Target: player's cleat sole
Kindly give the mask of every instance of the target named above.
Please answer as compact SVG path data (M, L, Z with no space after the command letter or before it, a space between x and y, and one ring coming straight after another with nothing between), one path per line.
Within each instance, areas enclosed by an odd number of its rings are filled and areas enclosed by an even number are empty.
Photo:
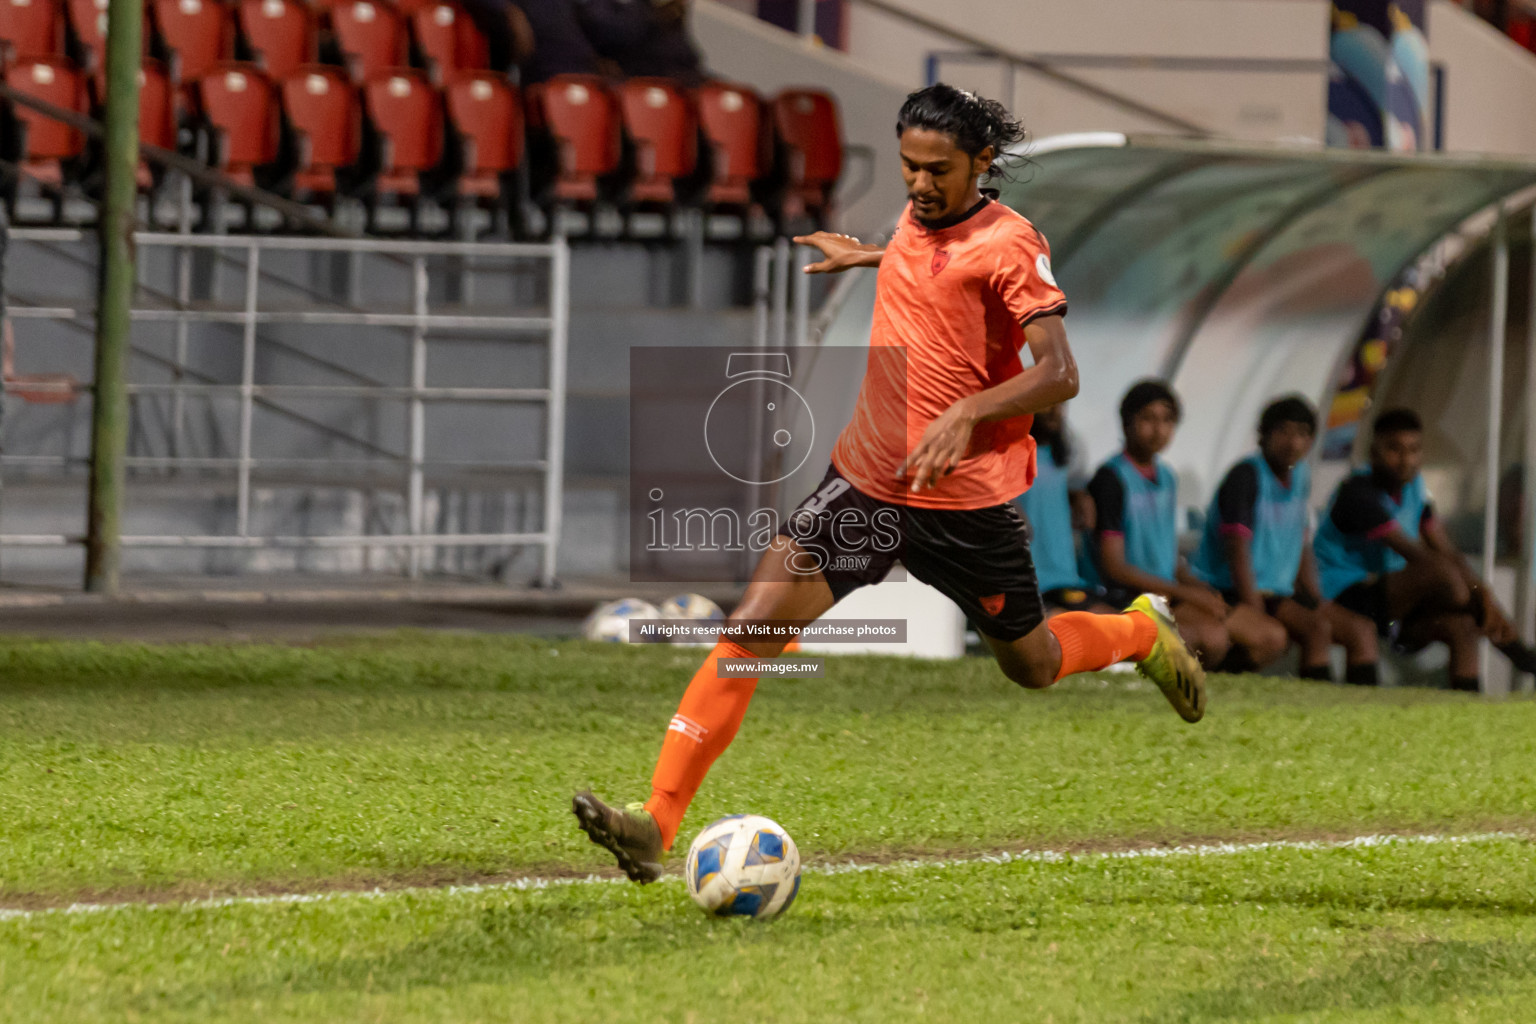
M637 803L621 810L606 804L588 790L573 797L572 808L580 826L592 841L609 851L630 880L643 884L655 881L661 876L664 851L660 829L652 815Z
M1157 595L1141 594L1125 611L1143 613L1151 619L1157 628L1157 638L1149 655L1135 666L1141 674L1156 684L1180 716L1187 722L1196 723L1204 716L1206 704L1205 673L1198 660L1182 639L1166 600Z

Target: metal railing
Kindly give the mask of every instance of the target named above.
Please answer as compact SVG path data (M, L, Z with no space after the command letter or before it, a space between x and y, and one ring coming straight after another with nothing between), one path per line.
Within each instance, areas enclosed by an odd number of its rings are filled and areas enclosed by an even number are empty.
M234 475L234 533L123 535L122 545L131 548L315 548L396 549L405 552L409 575L419 575L423 550L456 546L541 547L538 580L553 585L562 516L570 250L562 237L546 244L407 241L276 236L220 236L140 232L134 238L142 259L147 250L170 249L178 254L176 293L162 306L144 305L142 288L130 318L136 324L171 324L175 329L174 355L151 357L172 373L171 381L129 383L130 396L170 396L173 440L166 455L130 454L125 463L130 470L196 470ZM405 532L308 535L257 534L251 521L253 475L264 468L333 473L347 466L390 467L405 495ZM283 341L263 336L262 328L280 325L371 328L407 343L409 368L404 383L389 384L349 371L349 383L276 383L257 380L258 353L266 346L282 347ZM253 446L257 405L302 422L305 415L281 405L283 400L389 400L406 404L404 452L357 437L342 438L368 450L370 459L256 455ZM348 254L348 259L382 258L409 272L410 294L400 308L375 311L344 303L334 308L279 309L262 306L263 255L277 251ZM536 473L542 477L543 514L538 529L511 532L433 533L426 529L424 495L427 470L445 467L499 475ZM520 461L456 461L428 458L427 407L443 403L535 404L543 408L543 458ZM449 331L454 338L547 335L544 381L538 387L428 386L428 341ZM450 275L506 262L547 264L547 308L531 314L517 308L448 313L430 301L429 260L451 259ZM237 427L233 453L192 456L181 449L180 436L188 398L237 398ZM239 327L239 373L237 381L219 381L194 371L188 361L188 331L198 324ZM243 266L243 298L235 305L192 301L189 266L197 252ZM12 295L8 313L14 321L45 320L80 325L93 321L94 306L29 305ZM66 533L0 533L0 546L51 547L83 544L85 537ZM83 465L83 458L6 452L0 465L37 467ZM13 230L12 242L58 243L83 239L76 230ZM90 386L63 380L28 380L28 392L89 392ZM311 417L305 426L336 432Z

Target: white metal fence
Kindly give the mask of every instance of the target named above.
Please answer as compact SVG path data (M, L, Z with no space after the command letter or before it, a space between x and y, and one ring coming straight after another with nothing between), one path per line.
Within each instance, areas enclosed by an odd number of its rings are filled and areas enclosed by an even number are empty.
M171 324L175 339L166 382L129 381L129 396L168 396L171 407L170 449L164 455L129 454L130 494L137 471L189 470L234 477L234 531L228 534L124 534L122 545L134 548L310 548L397 549L405 552L410 575L420 572L422 550L460 546L533 546L542 550L538 578L546 586L555 582L563 486L568 314L570 304L569 251L563 237L546 244L486 243L140 233L135 238L140 258L161 248L175 253L174 293L152 304L141 289L131 316L135 324ZM299 470L320 476L345 464L346 458L261 457L253 450L257 403L324 400L389 400L406 403L405 450L394 453L372 445L369 466L393 465L405 497L405 532L275 536L252 531L252 475L263 469ZM542 518L538 529L517 532L431 533L424 518L424 482L427 470L446 461L428 456L428 406L451 403L539 406L543 411L543 457L531 460L494 459L453 465L493 475L500 471L541 476ZM383 340L403 339L408 347L408 380L404 383L276 383L257 380L258 356L266 342L261 329L280 325L377 328ZM409 274L410 291L372 310L353 303L295 303L296 309L262 303L263 255L280 251L341 254L354 261L385 259ZM548 340L542 383L531 387L428 385L428 355L433 336L449 332L459 338L543 335ZM429 262L456 261L447 269L543 263L548 297L542 308L480 310L430 297ZM237 399L237 433L231 453L193 456L182 450L181 438L189 399ZM240 330L239 380L214 383L187 372L189 330L198 324L225 325ZM232 262L244 278L243 302L194 301L191 288L192 264L199 249L209 258ZM15 321L50 320L82 325L94 320L92 305L43 305L12 294L8 313ZM83 536L67 533L0 533L0 546L45 547L83 544ZM79 456L6 452L0 465L37 470L83 463ZM87 238L75 230L13 230L13 243L69 243ZM35 396L53 390L89 392L89 386L66 379L33 379L20 386Z

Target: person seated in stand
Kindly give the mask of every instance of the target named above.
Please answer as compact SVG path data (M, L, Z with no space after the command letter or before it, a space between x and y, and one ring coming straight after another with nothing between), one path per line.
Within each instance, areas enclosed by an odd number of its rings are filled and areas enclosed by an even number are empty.
M704 77L700 56L689 31L688 0L583 0L583 23L587 35L601 56L611 62L617 73L627 77L659 77L671 79L686 87L693 88L703 83Z
M1455 690L1478 691L1480 639L1487 638L1523 672L1536 669L1536 653L1518 641L1517 633L1491 591L1472 570L1438 521L1422 475L1423 425L1417 414L1401 407L1382 412L1374 421L1369 465L1344 480L1335 491L1314 542L1323 596L1337 605L1343 618L1393 641L1401 649L1414 652L1437 640L1450 648L1450 684ZM1375 672L1357 681L1374 686Z
M1064 403L1035 414L1031 430L1037 446L1037 475L1029 490L1015 500L1027 518L1032 532L1031 548L1047 617L1069 611L1111 612L1115 609L1104 603L1099 589L1088 585L1080 568L1077 544L1078 533L1092 530L1093 504L1085 489L1088 477L1086 453L1066 424Z
M532 85L564 73L596 74L605 72L604 62L587 36L582 16L586 3L569 0L463 0L467 13L487 40L490 66L503 72L517 68L520 85Z
M1305 459L1316 438L1317 414L1305 398L1293 394L1270 403L1260 415L1257 452L1239 461L1225 475L1209 507L1200 545L1191 562L1191 569L1202 580L1219 590L1229 606L1250 608L1278 626L1300 647L1300 677L1308 679L1331 680L1330 651L1335 634L1322 599L1309 534L1310 469ZM1374 638L1344 623L1341 633L1351 666L1374 661ZM1259 667L1284 653L1280 650L1249 650L1249 654Z
M1147 590L1168 597L1181 635L1208 669L1223 665L1233 648L1264 653L1284 649L1284 628L1248 607L1230 608L1217 591L1190 573L1179 558L1177 522L1177 481L1174 472L1157 456L1170 444L1182 411L1178 398L1164 381L1143 379L1125 394L1120 409L1125 441L1124 451L1101 466L1088 485L1096 516L1091 552L1094 580L1105 588L1107 601L1120 607L1130 595Z

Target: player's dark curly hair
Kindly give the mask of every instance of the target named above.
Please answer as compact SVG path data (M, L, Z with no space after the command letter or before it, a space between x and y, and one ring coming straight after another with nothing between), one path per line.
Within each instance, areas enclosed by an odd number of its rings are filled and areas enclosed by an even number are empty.
M1177 396L1167 383L1158 379L1144 379L1133 385L1123 397L1119 410L1123 428L1128 434L1130 423L1139 412L1147 406L1160 401L1168 403L1173 411L1175 422L1181 419L1182 413L1181 404Z
M1021 121L1013 117L1001 103L943 83L938 83L909 94L899 113L896 130L898 138L910 127L947 133L959 148L973 157L989 146L994 148L995 157L987 173L988 178L1006 177L1005 169L1011 161L1007 150L1027 138L1027 130Z
M1375 418L1373 425L1373 436L1409 431L1414 432L1423 432L1423 422L1415 411L1405 408L1399 407L1385 410Z
M1261 438L1286 423L1295 423L1303 425L1309 433L1315 435L1317 428L1317 415L1309 400L1298 394L1292 394L1273 401L1262 412L1258 429Z

